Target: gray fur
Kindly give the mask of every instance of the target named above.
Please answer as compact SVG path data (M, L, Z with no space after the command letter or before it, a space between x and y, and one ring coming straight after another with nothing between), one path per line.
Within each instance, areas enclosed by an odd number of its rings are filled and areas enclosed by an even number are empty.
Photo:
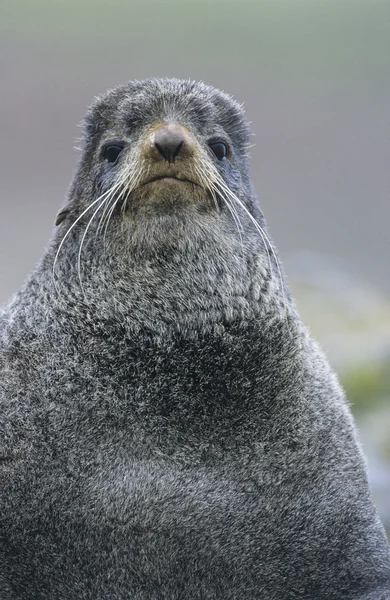
M99 155L102 141L110 137L126 139L127 149L121 161L126 161L149 125L169 118L186 124L206 152L209 137L223 134L233 146L230 160L216 165L227 184L267 231L249 180L247 161L248 128L241 108L226 95L202 84L172 80L151 80L126 84L97 99L86 116L84 151L70 191L69 202L47 252L29 280L1 316L0 345L0 600L270 600L325 599L384 600L390 598L390 551L368 487L365 463L342 391L325 358L300 321L274 257L242 209L237 209L244 231L241 238L227 206L205 210L180 197L164 203L129 207L129 213L114 211L105 235L97 233L98 219L92 221L80 256L80 278L77 269L80 242L91 215L88 211L64 239L65 234L90 203L113 183L120 166L107 165ZM52 277L53 261L62 239L63 244Z

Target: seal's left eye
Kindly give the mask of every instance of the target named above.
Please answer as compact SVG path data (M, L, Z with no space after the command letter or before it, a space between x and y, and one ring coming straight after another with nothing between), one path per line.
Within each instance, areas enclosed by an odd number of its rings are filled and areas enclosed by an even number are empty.
M228 149L227 151L227 146L222 142L215 142L210 144L210 147L213 152L217 158L219 160L223 160L227 155Z
M104 149L104 157L107 161L111 163L115 163L123 149L123 146L122 146L118 144L108 144Z

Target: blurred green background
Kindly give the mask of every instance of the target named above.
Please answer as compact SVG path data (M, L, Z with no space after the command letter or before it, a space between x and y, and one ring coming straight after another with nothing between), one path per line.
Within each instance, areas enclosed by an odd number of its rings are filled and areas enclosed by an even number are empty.
M148 0L140 2L117 0L0 0L0 134L1 215L0 224L0 304L5 304L41 256L77 161L78 124L93 96L126 80L154 76L173 76L203 80L232 94L244 105L253 130L252 171L256 189L272 235L277 244L302 316L326 351L340 377L357 418L369 464L371 483L382 518L390 532L390 281L389 272L390 242L390 0Z

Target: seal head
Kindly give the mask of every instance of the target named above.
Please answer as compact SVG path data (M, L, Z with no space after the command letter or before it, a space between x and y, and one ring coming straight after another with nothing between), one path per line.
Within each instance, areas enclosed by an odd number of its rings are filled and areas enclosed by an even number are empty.
M165 309L164 321L170 318L176 322L185 314L186 325L190 326L188 315L198 312L203 299L203 312L210 319L214 315L242 312L244 304L251 313L258 311L259 289L263 289L262 298L266 302L268 288L272 285L272 298L280 304L281 319L292 305L275 249L271 242L251 184L248 169L249 128L241 106L226 94L204 84L173 79L152 80L122 85L97 99L88 111L84 124L84 150L70 192L68 205L60 213L56 222L61 225L57 238L53 274L59 292L66 295L66 287L72 279L78 279L83 298L97 305L103 289L108 297L110 288L117 301L117 306L127 304L135 289L146 289L138 274L147 267L155 294L164 300ZM70 256L78 267L77 277L70 276ZM217 291L224 302L212 306L211 298ZM155 323L160 323L158 307L152 306ZM178 297L180 310L170 311L167 304L178 306ZM176 283L172 290L167 291L167 281ZM151 303L150 293L143 305Z

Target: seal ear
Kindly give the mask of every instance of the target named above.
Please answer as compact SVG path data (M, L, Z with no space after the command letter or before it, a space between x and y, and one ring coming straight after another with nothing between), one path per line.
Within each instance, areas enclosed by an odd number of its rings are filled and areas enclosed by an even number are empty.
M56 227L57 226L61 224L65 219L70 212L70 209L67 207L65 207L61 209L57 215L55 222Z

